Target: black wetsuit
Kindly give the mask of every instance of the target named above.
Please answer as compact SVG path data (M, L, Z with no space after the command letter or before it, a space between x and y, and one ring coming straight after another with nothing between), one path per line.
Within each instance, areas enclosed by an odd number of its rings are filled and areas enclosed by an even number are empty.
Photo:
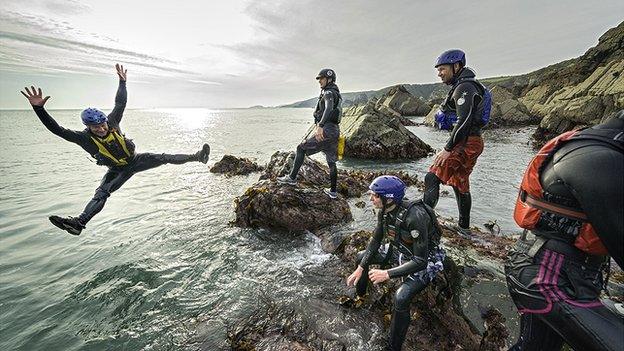
M390 346L392 350L400 350L410 323L410 305L412 298L429 284L438 272L443 269L444 251L439 248L440 232L433 210L420 201L413 202L403 201L402 205L385 214L379 214L376 228L366 250L359 252L357 258L357 264L363 268L362 275L356 285L356 292L359 297L365 295L369 282L368 274L370 264L379 264L383 266L398 265L388 270L389 278L402 278L403 282L396 292L394 302L390 333ZM388 243L382 246L384 238L388 239Z
M576 350L622 350L624 346L624 317L605 307L599 300L603 282L602 273L608 258L587 254L574 246L572 234L581 223L562 217L557 218L551 213L544 213L533 232L537 239L521 240L511 252L505 268L510 294L522 314L520 340L511 350L560 350L564 342ZM613 259L621 268L624 260L624 154L603 142L591 140L571 140L556 151L552 159L544 164L540 176L545 199L556 204L579 209L583 212ZM624 110L622 116L593 128L600 129L615 129L614 133L624 133Z
M318 141L314 135L301 143L297 148L297 152L292 170L290 174L290 179L295 179L304 160L305 155L310 155L323 151L326 157L330 172L330 190L336 193L337 181L337 171L336 162L338 158L337 152L338 140L340 133L339 127L342 111L342 97L336 84L332 82L322 89L314 113L313 113L315 124L323 129L324 140Z
M78 218L80 223L84 227L90 219L102 210L106 201L110 194L118 189L136 173L169 163L178 164L199 160L197 154L180 154L172 155L168 154L134 153L135 147L131 140L124 137L127 146L131 154L126 165L117 166L109 159L102 156L92 137L96 136L87 128L81 131L70 130L59 125L42 106L33 106L34 111L47 129L54 134L70 142L77 144L96 159L98 164L109 167L93 197ZM127 100L126 81L120 81L115 100L115 107L108 116L108 122L109 131L115 129L122 135L119 125L122 119Z
M465 66L458 75L455 82L441 106L442 111L455 112L458 119L457 123L453 129L447 142L444 147L445 151L450 151L459 144L463 143L471 136L481 136L481 131L483 124L480 117L483 113L483 101L484 87L475 78L475 72L471 69ZM471 196L470 192L461 193L457 187L453 186L454 193L457 201L459 214L459 224L461 228L469 228L471 205ZM425 177L425 184L424 201L434 209L439 199L440 180L433 172L428 172Z

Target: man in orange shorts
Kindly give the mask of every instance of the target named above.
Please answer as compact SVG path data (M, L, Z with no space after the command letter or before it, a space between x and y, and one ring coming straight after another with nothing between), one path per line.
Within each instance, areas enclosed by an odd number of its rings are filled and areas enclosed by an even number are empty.
M460 50L449 50L440 55L435 66L443 83L451 85L451 89L436 115L436 125L441 129L451 130L450 137L444 148L436 157L425 178L424 200L430 207L434 208L438 202L440 183L452 186L456 197L459 213L459 231L463 234L470 234L469 226L470 222L471 199L469 183L469 178L478 157L483 152L483 141L481 137L481 129L488 122L491 103L491 94L482 84L475 79L475 72L466 66L465 54Z

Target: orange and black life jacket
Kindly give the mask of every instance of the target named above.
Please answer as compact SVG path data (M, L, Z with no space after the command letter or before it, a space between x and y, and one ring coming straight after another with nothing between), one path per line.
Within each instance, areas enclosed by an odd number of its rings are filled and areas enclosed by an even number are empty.
M608 252L589 221L586 214L581 209L568 207L557 203L549 202L544 199L544 192L539 179L544 166L551 160L556 151L568 142L574 140L596 140L604 143L624 153L624 145L623 141L624 132L611 129L586 129L581 131L569 131L554 138L544 145L530 162L522 180L514 211L514 219L519 226L525 229L535 229L543 214L548 213L578 221L582 224L574 240L574 246L588 254L597 255L606 255Z
M90 135L92 140L98 148L98 153L92 156L97 160L98 165L99 164L118 167L127 165L129 160L131 159L134 154L135 147L133 142L122 134L116 128L112 128L107 136L103 138L94 135Z

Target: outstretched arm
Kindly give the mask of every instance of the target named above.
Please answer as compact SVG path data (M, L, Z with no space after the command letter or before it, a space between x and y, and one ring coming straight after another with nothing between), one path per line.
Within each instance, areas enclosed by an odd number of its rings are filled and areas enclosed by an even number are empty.
M126 80L127 76L127 70L120 64L115 64L117 74L119 77L119 85L115 99L115 107L108 116L108 117L112 124L120 124L126 104L127 100Z
M50 96L43 97L41 88L36 88L32 85L30 90L27 86L23 89L26 91L20 91L29 101L38 117L47 129L54 134L70 142L79 143L81 138L79 132L67 129L62 127L52 118L44 108L44 106Z

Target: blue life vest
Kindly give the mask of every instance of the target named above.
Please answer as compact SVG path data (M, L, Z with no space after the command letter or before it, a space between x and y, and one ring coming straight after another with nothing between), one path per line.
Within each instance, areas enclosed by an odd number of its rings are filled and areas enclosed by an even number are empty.
M448 100L454 92L455 88L458 84L456 84L449 93L446 99L438 110L435 116L435 126L439 129L448 131L452 130L457 122L458 118L455 111L444 111ZM468 81L473 82L478 85L483 95L483 110L480 121L482 126L488 125L490 119L492 103L492 95L489 89L475 79L466 78L468 79L462 79L460 82Z
M458 118L455 112L450 111L446 112L442 111L442 109L438 109L437 113L435 115L435 125L438 129L442 130L446 130L448 131L452 130L457 122Z

